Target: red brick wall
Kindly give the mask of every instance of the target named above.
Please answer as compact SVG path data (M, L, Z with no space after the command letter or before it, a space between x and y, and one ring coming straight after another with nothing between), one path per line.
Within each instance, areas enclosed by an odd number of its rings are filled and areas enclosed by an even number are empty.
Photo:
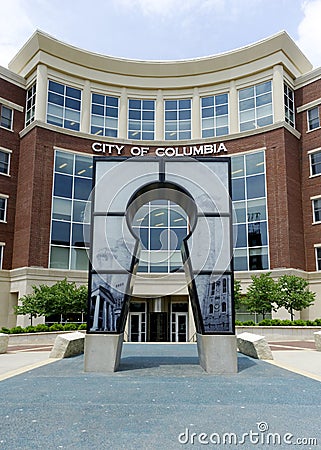
M306 270L311 271L316 271L315 244L321 244L321 224L313 224L313 214L311 197L321 195L321 176L310 177L310 166L309 151L314 149L321 148L321 129L316 129L308 132L307 115L307 110L297 114L297 122L302 132L301 141L302 167L302 194L303 214L305 246L306 252ZM297 96L298 102L297 106L301 106L321 97L321 80L312 83L298 90ZM319 105L319 114L321 113L321 109Z
M3 263L2 269L10 269L12 266L15 214L16 208L16 197L18 177L19 155L20 141L19 132L23 129L24 123L24 113L14 110L13 117L13 131L2 128L0 128L0 146L12 151L10 161L10 176L0 175L0 193L5 194L9 196L7 203L7 223L0 223L0 241L5 243ZM0 97L24 107L25 105L25 90L0 78Z
M266 147L266 162L270 259L271 268L282 267L296 267L304 269L305 265L301 197L301 171L299 141L289 132L282 128L277 130L253 136L225 142L229 154L234 154ZM14 268L26 265L47 266L48 262L50 231L50 220L54 153L54 146L76 151L92 154L91 145L93 141L81 138L69 136L41 128L35 128L21 140L21 150L15 234Z

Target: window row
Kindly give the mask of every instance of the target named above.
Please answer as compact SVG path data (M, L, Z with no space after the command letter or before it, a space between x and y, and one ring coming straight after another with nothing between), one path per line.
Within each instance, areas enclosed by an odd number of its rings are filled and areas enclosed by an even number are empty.
M272 81L267 81L238 91L239 119L240 131L252 130L264 126L273 124ZM47 114L47 123L77 131L80 131L82 90L49 80L48 87ZM118 137L120 101L118 97L92 93L91 98L90 123L90 133L99 136ZM200 113L202 138L207 138L225 135L229 134L229 97L227 93L221 94L201 97L201 108ZM156 114L156 99L136 99L128 98L127 139L140 140L155 140ZM192 102L191 98L181 99L164 100L164 140L186 140L192 138ZM294 93L285 83L284 88L284 105L286 121L294 127ZM35 85L29 89L27 97L26 124L34 119Z

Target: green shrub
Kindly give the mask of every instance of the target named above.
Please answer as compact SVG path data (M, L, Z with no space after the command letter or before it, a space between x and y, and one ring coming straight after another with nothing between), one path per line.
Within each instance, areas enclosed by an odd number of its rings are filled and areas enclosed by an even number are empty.
M11 328L9 332L11 333L9 334L17 334L26 332L23 330L25 329L20 326L16 326L16 327Z
M49 326L44 324L39 324L34 327L35 328L35 332L48 332L49 330Z
M78 327L76 323L68 323L64 325L64 330L67 331L73 331L78 329Z
M35 327L30 325L30 326L25 327L24 330L25 333L32 333L36 332Z
M78 326L78 330L86 330L87 328L87 324L85 323L83 323ZM237 320L236 322L238 322Z
M2 333L9 334L10 332L10 330L8 328L4 327L2 327L0 331Z
M264 320L260 321L258 325L261 326L271 326L272 324L272 323L271 319L262 319Z
M241 324L244 326L256 326L256 323L252 320L247 320L249 321L245 321Z
M307 326L317 326L317 323L315 321L307 320L306 323Z
M280 319L271 319L271 326L278 326L282 325L282 320Z
M294 320L293 323L294 326L306 326L306 321L298 319L296 320Z
M287 320L281 320L280 323L281 326L293 326L293 322L291 320L285 319Z
M64 326L61 324L56 323L54 324L49 327L49 331L64 331Z
M315 322L317 326L321 326L321 318L319 318L315 319L314 323Z

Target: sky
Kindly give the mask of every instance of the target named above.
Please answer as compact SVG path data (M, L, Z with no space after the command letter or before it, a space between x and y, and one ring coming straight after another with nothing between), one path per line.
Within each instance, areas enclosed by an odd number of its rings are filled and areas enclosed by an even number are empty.
M37 28L64 42L96 53L133 59L152 60L173 60L194 58L222 53L245 46L284 30L288 33L315 67L321 67L321 0L90 0L0 0L0 65L7 67L9 62Z

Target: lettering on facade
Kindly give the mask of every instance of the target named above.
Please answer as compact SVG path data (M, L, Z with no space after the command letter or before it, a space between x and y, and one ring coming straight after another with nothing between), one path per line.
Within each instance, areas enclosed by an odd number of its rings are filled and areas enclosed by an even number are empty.
M227 149L224 143L220 143L206 144L186 146L164 147L133 146L129 147L130 156L145 156L151 153L160 157L164 156L168 157L191 156L206 156L223 153L227 153ZM111 144L99 142L94 142L92 145L93 152L106 155L119 156L123 156L125 149L125 145Z

